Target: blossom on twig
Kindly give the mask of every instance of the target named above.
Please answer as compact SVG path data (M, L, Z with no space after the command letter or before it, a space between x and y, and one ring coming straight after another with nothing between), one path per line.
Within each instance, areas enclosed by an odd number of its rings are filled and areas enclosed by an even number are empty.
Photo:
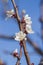
M35 32L33 31L31 25L26 25L26 29L27 33L31 34Z
M16 18L16 13L15 15L13 8L12 10L6 11L7 18L6 16L5 20L7 20L9 18L13 17Z
M29 15L27 13L24 17L25 23L28 24L32 24L31 17L27 16Z
M6 11L6 15L7 17L5 19L6 21L7 19L12 17L14 13L14 12L13 8L12 10Z
M15 40L20 41L22 41L24 38L26 41L26 34L21 31L17 33L16 34Z
M13 52L13 56L16 57L18 57L18 49L15 49Z
M16 49L12 52L14 53L18 53L18 49Z
M14 15L14 10L13 9L9 11L6 11L7 18L8 17L12 17L13 13Z
M33 29L32 31L31 23L32 25L31 17L27 16L29 15L27 13L24 17L24 20L26 24L26 29L27 33L34 33Z

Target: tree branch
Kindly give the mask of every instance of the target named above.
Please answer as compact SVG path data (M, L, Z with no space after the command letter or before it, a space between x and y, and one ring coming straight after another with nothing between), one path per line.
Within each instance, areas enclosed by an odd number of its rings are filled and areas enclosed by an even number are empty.
M30 60L30 58L26 49L26 43L24 39L23 42L23 48L26 59L27 63L27 65L31 65Z
M14 40L14 37L12 36L0 35L0 39L1 38L7 39Z
M20 54L18 58L17 59L16 65L20 65L20 61L22 54L22 47L20 45Z
M28 36L27 39L27 40L29 44L33 46L37 53L38 53L43 56L43 53L39 47L38 49L38 45L37 47L36 43L32 42Z
M19 16L17 7L14 0L11 0L14 8L15 12L16 13L18 22L20 23L20 17Z
M17 6L16 5L14 1L15 0L11 0L14 8L15 12L17 16L17 20L19 25L20 30L22 31L21 25L20 21L21 22L18 12ZM26 40L22 41L23 45L24 54L26 58L27 64L28 65L30 65L30 60L28 55L29 54L25 52L27 51L26 48L25 41Z

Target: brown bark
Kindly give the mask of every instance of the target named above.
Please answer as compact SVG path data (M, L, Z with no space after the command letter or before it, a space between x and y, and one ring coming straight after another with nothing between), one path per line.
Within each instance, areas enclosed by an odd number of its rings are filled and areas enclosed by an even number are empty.
M20 65L20 61L22 54L22 47L20 45L20 53L17 59L16 65Z
M19 21L20 24L20 18L18 12L18 10L16 4L14 0L11 0L14 8L15 12L17 16L17 20Z
M17 19L19 26L19 27L22 32L21 24L20 23L21 21L18 13L18 9L17 8L14 0L11 0L14 7L15 12L17 15ZM23 46L24 54L26 58L27 64L28 65L30 65L30 59L27 52L25 42L26 44L25 39L23 42L22 40ZM19 64L19 61L18 62Z
M26 44L24 39L23 42L23 48L26 59L27 63L27 65L31 65L30 62L30 58L26 49Z

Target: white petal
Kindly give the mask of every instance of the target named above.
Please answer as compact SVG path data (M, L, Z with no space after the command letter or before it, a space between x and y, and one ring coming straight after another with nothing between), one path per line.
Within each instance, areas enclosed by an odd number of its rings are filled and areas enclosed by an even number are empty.
M28 20L26 19L31 20L31 16L30 18L27 13L24 17L24 20Z
M28 33L33 34L34 32L35 31L31 31L29 32L28 30Z
M19 38L15 38L15 40L20 41L20 39Z
M14 53L18 53L18 49L16 49L12 52Z
M6 15L10 17L11 16L14 14L14 10L13 9L9 11L6 11Z
M11 17L13 16L9 14L5 14L8 16L6 17Z
M14 9L12 9L11 12L14 12Z
M22 41L26 36L26 34L21 31L17 33L16 34L15 40L20 41Z
M27 22L26 20L26 25L31 25L33 23L31 22Z
M27 15L26 13L25 18L28 17L28 13Z
M28 29L32 29L31 25L26 25L27 30Z
M18 49L16 49L15 52L18 52Z
M30 29L31 30L27 29L25 30L30 34L34 33L34 31L33 31Z
M9 11L6 11L6 13L9 13Z
M27 40L27 38L24 39Z
M30 17L27 15L25 15L24 18L26 24L32 24L31 17Z
M28 20L31 21L31 17L25 17L24 20Z

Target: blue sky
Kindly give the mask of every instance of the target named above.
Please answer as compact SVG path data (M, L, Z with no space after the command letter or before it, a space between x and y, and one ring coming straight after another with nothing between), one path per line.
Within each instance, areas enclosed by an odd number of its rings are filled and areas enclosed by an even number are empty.
M39 23L40 11L39 5L40 1L41 0L16 0L16 3L18 7L20 17L21 16L23 15L21 13L24 8L26 10L26 14L28 14L32 19L32 28L35 32L36 33L29 35L31 34L27 35L31 38L29 39L32 39L32 41L36 42L41 49L42 49L42 43L41 45L42 42L40 37L38 36L37 35L37 31L40 35L41 34L40 27L41 29L41 24ZM7 5L5 4L4 6L4 3L1 2L4 0L0 0L0 34L5 35L9 35L10 36L15 35L15 33L19 31L19 28L16 20L12 18L13 19L7 19L9 20L5 21L4 13L2 13L6 10L10 10L14 8L13 7L11 1L12 0L8 0L8 4L7 2L8 5ZM7 65L15 65L17 59L16 59L13 57L9 55L4 54L3 51L6 50L10 51L11 52L17 48L18 48L18 52L19 50L19 46L20 48L19 43L20 42L17 42L14 40L15 41L11 40L0 39L0 59L2 59L2 60L7 62ZM33 55L32 53L28 56L30 56L30 59L31 63L35 63L33 64L38 65L40 61L41 57L41 56L36 53L37 54L34 53ZM26 62L24 54L23 53L21 60L21 65L26 65ZM32 46L31 46L27 44L27 48L28 52L35 52ZM5 5L7 6L5 8ZM23 63L23 61L24 61L24 62Z

